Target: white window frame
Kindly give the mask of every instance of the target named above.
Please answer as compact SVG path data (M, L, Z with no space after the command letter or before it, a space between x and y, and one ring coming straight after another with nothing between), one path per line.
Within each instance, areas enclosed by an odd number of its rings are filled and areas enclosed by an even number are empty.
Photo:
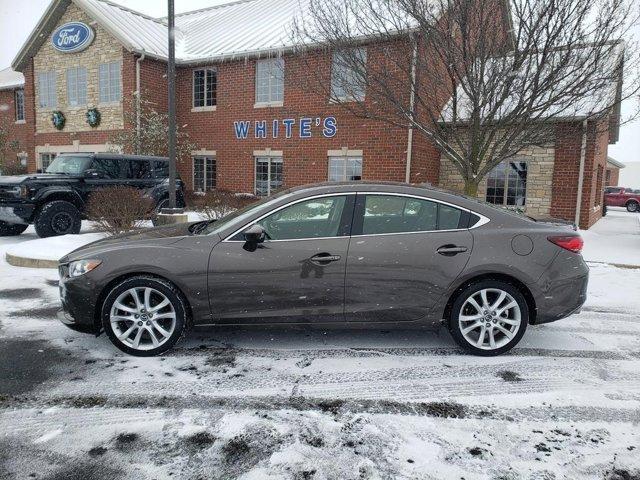
M196 154L192 156L192 179L193 191L199 193L205 193L209 191L215 191L217 188L217 159L215 155L205 154ZM196 180L195 170L196 160L203 160L203 190L196 190L196 185L195 178ZM207 160L213 160L213 174L207 171ZM210 189L207 187L208 181L212 176L213 180L213 185Z
M26 123L25 110L25 96L24 89L17 89L14 93L15 111L15 115L16 123Z
M192 112L216 111L217 107L217 93L218 73L216 67L203 67L201 68L197 68L192 71ZM195 93L196 93L195 84L196 72L205 72L204 77L203 93L204 95L204 106L196 106L196 102ZM214 105L207 105L207 88L208 84L207 73L208 71L212 71L214 75L216 85L215 94L213 99Z
M339 60L345 50L339 50L332 53L331 72L330 101L335 102L364 102L366 98L366 80L364 85L362 85L362 92L353 92L359 94L349 94L345 92L344 94L338 94L337 89L344 90L345 85L336 83L346 78L340 78L337 73L339 68L346 69L349 67L341 64L340 64ZM362 56L362 60L366 67L368 59L368 55L366 47L353 47L350 51L359 52ZM357 81L355 78L355 73L351 69L351 80ZM354 84L350 85L350 89L355 90L359 87ZM347 73L340 73L341 76L347 77Z
M282 107L284 104L285 84L284 86L285 64L284 58L272 58L270 59L262 59L256 61L255 70L255 103L254 108L277 107ZM260 99L259 94L260 73L265 73L268 76L267 99ZM281 88L281 94L279 99L276 97L278 92L274 92L276 87ZM278 77L276 72L280 71L280 77ZM261 72L261 66L265 69Z
M360 160L361 165L361 179L362 181L364 167L363 150L349 150L345 148L341 150L329 150L327 153L327 169L328 173L327 177L328 181L352 181L347 178L348 160ZM344 160L343 180L331 180L331 160Z
M122 65L120 61L116 61L114 62L103 63L98 66L98 94L99 104L103 105L118 104L122 101ZM106 80L107 99L103 98L103 83L102 72L103 68L106 68L107 75ZM117 79L114 79L112 73L112 68L115 64L118 68Z
M275 163L282 165L282 181L284 185L284 164L282 152L268 152L254 152L254 194L263 198L270 197L273 193L271 190L271 183L272 165ZM257 188L257 170L258 162L268 160L267 177L267 195L259 195Z
M509 209L522 209L526 208L528 195L529 163L526 159L516 157L502 162L489 172L486 179L486 188L484 196L485 201L494 205L502 206ZM524 205L508 205L509 180L510 166L511 163L526 165L527 176L525 181L524 192ZM494 170L500 167L501 165L505 165L504 178L503 176L504 188L502 203L493 203L488 201L488 194Z
M87 105L87 68L80 66L67 68L66 72L67 94L67 102L70 107L83 107ZM73 81L71 79L71 74L75 75ZM72 97L76 98L72 101Z
M38 104L41 109L47 109L52 110L56 108L58 103L57 94L57 71L47 71L38 73Z

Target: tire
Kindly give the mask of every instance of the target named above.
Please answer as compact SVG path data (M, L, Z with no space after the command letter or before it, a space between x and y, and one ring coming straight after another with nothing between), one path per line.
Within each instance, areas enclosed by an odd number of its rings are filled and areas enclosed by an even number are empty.
M637 212L638 210L639 205L638 202L632 201L627 203L626 208L628 212Z
M11 224L0 220L0 237L4 237L17 236L23 233L28 227L28 225L22 224Z
M526 330L529 320L529 314L528 305L522 293L512 284L497 280L488 279L473 283L462 290L454 300L449 321L449 329L455 341L465 350L475 355L482 356L495 356L500 355L512 349L522 338ZM483 294L486 295L488 308L484 308ZM501 311L511 304L515 304L501 313ZM470 329L466 333L463 328ZM468 319L461 319L462 315ZM482 343L479 342L482 334ZM493 336L494 342L490 344Z
M43 238L71 234L79 234L81 227L81 215L79 210L70 202L58 200L45 204L40 210L36 216L34 223L35 229L39 237Z
M155 214L160 214L162 210L163 209L168 207L169 203L169 198L167 197L168 198L163 198L159 200L155 208Z
M108 337L117 348L131 356L148 357L160 355L171 349L185 333L187 324L187 308L185 299L176 287L166 280L150 276L137 276L125 280L114 287L108 292L101 308L102 325ZM132 294L133 289L138 293L139 305L138 307ZM152 291L147 302L146 291ZM160 306L167 301L166 306Z

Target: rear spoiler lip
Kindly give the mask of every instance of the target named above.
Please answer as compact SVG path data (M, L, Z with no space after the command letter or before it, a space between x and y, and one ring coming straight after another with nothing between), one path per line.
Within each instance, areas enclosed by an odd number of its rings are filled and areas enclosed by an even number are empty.
M579 227L573 222L562 219L550 217L543 218L529 217L529 218L537 223L544 224L552 225L558 227L569 229L577 232Z

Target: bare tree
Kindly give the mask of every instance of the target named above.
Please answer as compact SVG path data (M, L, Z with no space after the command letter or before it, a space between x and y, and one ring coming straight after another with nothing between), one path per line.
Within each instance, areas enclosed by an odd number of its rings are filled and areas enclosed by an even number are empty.
M147 99L143 93L140 103L140 113L139 118L136 112L136 102L131 102L125 110L124 120L126 124L132 126L114 134L111 139L112 145L116 148L121 149L127 153L141 155L168 156L168 114L158 111L154 103ZM186 132L178 128L177 135L177 158L188 158L196 147ZM136 126L139 119L140 127L139 132Z
M296 20L293 33L299 43L305 45L300 53L308 64L305 88L329 97L357 116L381 120L425 135L455 166L462 176L467 194L475 195L480 182L495 166L532 146L549 144L555 137L557 122L580 119L608 126L619 118L621 100L636 96L640 90L638 46L624 41L637 21L640 7L632 0L310 0L309 6ZM333 52L331 81L313 65L319 54ZM371 45L364 55L361 46Z

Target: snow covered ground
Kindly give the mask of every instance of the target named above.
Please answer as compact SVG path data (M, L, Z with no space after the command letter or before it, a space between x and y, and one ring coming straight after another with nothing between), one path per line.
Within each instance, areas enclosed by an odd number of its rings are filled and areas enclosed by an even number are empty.
M0 238L0 479L185 479L450 479L640 479L640 270L593 263L589 299L583 313L556 323L531 327L513 353L495 359L464 356L446 332L388 328L252 327L197 329L171 353L161 358L139 359L120 354L104 336L97 338L72 332L55 319L59 307L56 270L15 268L4 263L4 252L11 244L34 238L31 230L19 238ZM587 259L599 262L634 263L640 244L637 230L630 227L638 217L619 211L606 219L623 229L612 235L606 225L585 233Z

